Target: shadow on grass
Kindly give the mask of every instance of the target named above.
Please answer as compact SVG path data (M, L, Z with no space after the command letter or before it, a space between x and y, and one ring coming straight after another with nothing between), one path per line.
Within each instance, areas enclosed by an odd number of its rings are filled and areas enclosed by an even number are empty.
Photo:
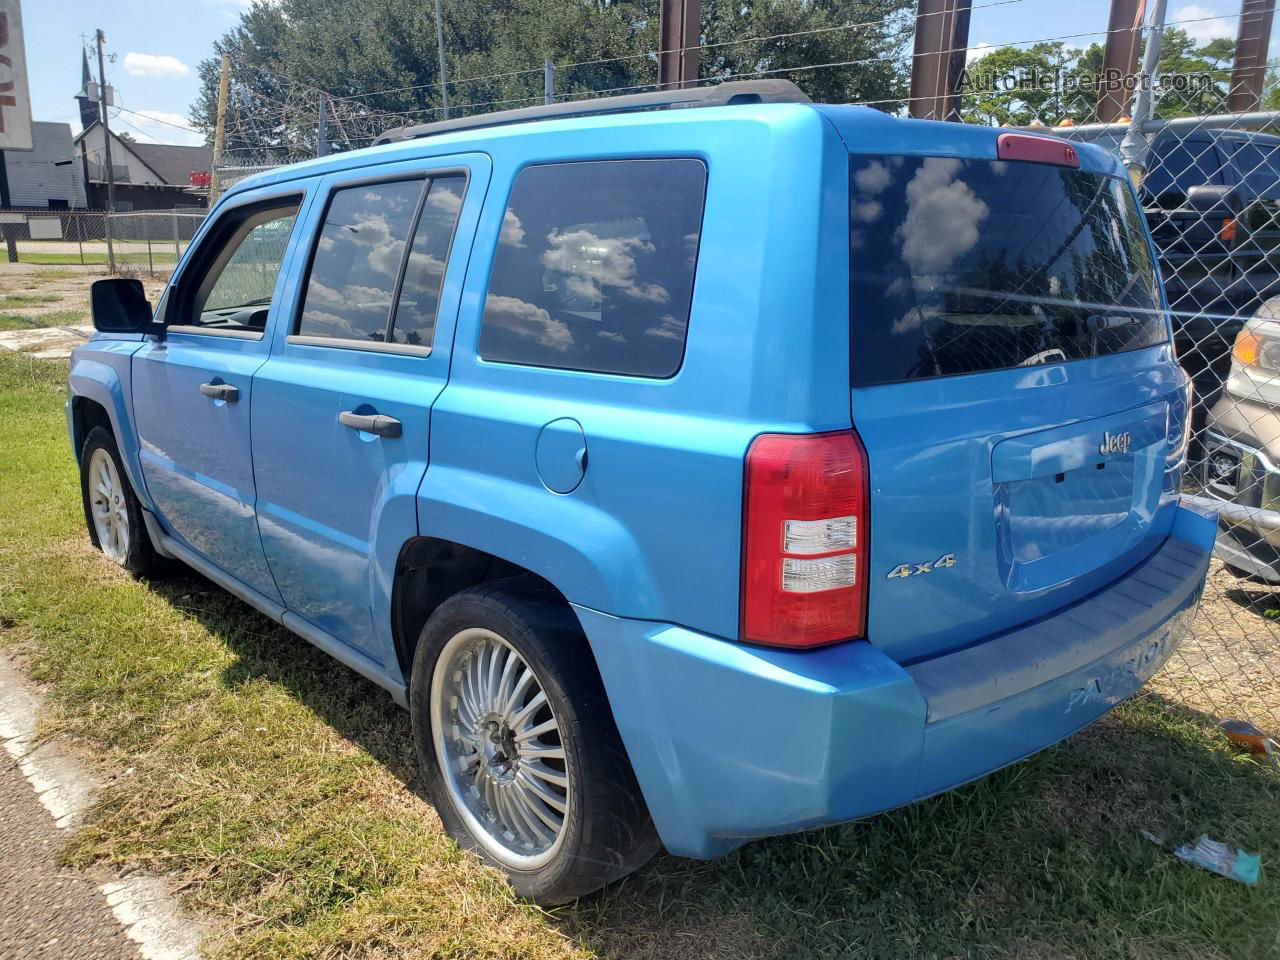
M1168 849L1202 833L1263 853L1264 865L1280 859L1280 780L1273 771L1235 756L1204 716L1149 694L1096 725L1030 760L945 795L860 822L755 842L718 861L703 863L661 855L629 879L550 916L561 932L605 956L707 958L831 956L1068 958L1260 957L1275 949L1280 898L1267 886L1251 890L1180 863ZM423 795L407 717L382 691L197 575L152 584L154 591L196 617L237 655L220 679L229 687L264 681L280 686L393 773L412 792ZM1167 838L1163 849L1142 836L1142 830Z

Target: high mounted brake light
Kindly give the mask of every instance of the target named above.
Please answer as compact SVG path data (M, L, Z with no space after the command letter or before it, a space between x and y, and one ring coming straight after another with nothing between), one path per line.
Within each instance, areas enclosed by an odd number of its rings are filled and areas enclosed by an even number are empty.
M1000 160L1032 162L1059 165L1078 169L1080 165L1078 153L1071 145L1057 139L1014 133L1004 133L999 136L997 142L997 155Z
M868 475L866 455L859 439L853 431L808 435L762 435L753 442L746 456L740 636L744 642L783 647L808 648L860 637L865 633L867 591Z

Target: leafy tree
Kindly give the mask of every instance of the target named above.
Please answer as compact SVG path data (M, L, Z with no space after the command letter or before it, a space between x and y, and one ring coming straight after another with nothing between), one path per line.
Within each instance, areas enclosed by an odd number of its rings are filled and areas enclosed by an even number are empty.
M200 63L201 88L190 116L212 141L221 53L229 53L231 65L226 147L234 153L252 151L278 160L311 154L321 99L330 117L330 138L337 149L364 145L373 134L405 117L424 122L441 116L434 5L419 0L254 0L237 25L215 44L215 57ZM561 97L649 89L655 82L659 0L444 0L444 32L451 108L462 114L542 102L544 59L557 63L556 91ZM876 103L890 110L902 105L914 4L903 0L703 0L699 76L709 79L761 76L791 78L817 100Z
M1052 126L1067 120L1077 123L1095 122L1104 50L1099 43L1080 50L1057 43L1042 43L1027 47L1000 47L968 66L962 115L967 122L1020 126L1039 121ZM1157 72L1159 79L1154 114L1164 118L1209 114L1225 111L1234 47L1233 40L1221 38L1200 45L1183 30L1170 28L1164 32ZM1050 78L1048 86L1038 80Z

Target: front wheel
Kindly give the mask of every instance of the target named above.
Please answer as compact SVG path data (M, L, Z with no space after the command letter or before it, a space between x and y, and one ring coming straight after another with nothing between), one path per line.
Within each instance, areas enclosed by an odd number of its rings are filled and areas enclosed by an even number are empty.
M101 427L94 427L89 433L82 448L80 465L83 505L91 542L110 559L136 576L145 576L155 572L161 565L144 524L141 504L131 486L123 467L117 444L111 432Z
M416 650L411 691L414 737L433 801L448 832L463 846L504 871L519 895L547 906L585 895L639 867L659 846L619 737L588 647L570 609L515 579L463 591L442 604L428 621Z

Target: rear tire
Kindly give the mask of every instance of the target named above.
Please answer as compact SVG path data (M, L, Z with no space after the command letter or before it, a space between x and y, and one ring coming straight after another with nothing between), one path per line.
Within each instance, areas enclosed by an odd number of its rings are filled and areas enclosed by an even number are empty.
M86 521L91 542L111 560L136 577L155 575L163 561L155 551L146 528L141 504L133 490L124 469L116 442L111 432L99 425L90 431L81 450L80 461L82 499Z
M543 905L559 904L586 895L640 867L660 846L615 725L602 684L576 618L558 597L518 578L464 590L440 605L424 627L415 654L410 687L413 734L428 793L451 837L506 874L517 895Z

